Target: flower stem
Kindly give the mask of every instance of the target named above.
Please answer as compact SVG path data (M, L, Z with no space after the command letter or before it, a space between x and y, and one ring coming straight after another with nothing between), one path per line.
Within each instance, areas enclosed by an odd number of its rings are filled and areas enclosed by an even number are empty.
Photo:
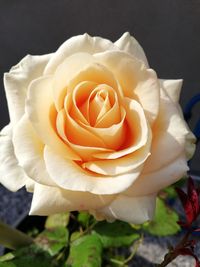
M32 243L33 242L32 238L21 232L0 221L0 244L7 248L14 249L28 245Z

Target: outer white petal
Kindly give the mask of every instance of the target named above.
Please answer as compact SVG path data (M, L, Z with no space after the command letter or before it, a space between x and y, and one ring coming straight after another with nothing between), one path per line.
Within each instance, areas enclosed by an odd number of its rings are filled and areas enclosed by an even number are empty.
M16 155L20 165L32 179L39 183L47 185L56 185L49 176L46 169L43 157L44 144L40 140L33 128L26 115L24 115L17 125L14 130L13 137L13 141Z
M173 102L178 103L179 101L182 85L183 84L183 80L181 79L173 80L169 80L159 79L161 87L166 91L166 92Z
M111 50L118 50L118 48L110 41L106 39L99 37L92 37L89 35L85 33L85 34L72 37L62 44L59 48L54 54L52 58L49 62L45 69L45 74L50 74L54 73L56 69L65 59L73 54L81 52L85 52L91 54Z
M128 222L129 223L140 224L152 219L154 215L156 200L156 195L155 194L151 195L138 197L130 197L122 195L119 195L110 205L105 207L105 208L98 210L97 209L97 214L99 213L107 219L109 220L116 219Z
M184 156L180 156L168 165L158 170L151 173L141 175L131 186L126 192L123 193L127 195L128 196L140 196L155 193L164 188L175 182L185 175L189 168L188 168L186 159Z
M151 151L151 155L148 159L146 163L144 168L143 173L148 174L148 173L156 171L161 168L168 165L179 157L179 155L185 155L185 149L186 137L189 132L185 122L177 106L171 99L163 89L161 89L160 112L157 119L154 125L152 130L153 134L153 139Z
M78 160L81 158L73 151L61 140L57 134L55 127L55 119L57 114L54 106L52 94L52 76L45 76L34 80L29 87L27 95L26 104L26 113L34 129L43 143L53 147L57 151L61 154L74 160Z
M44 68L49 60L53 54L47 54L49 55L35 56L28 55L21 60L18 64L11 69L9 73L5 73L4 78L4 82L6 95L8 104L10 119L13 124L14 124L21 118L24 113L25 103L26 93L27 95L27 89L31 81L37 78L42 75Z
M0 183L1 183L10 190L12 191L16 191L25 185L27 178L28 178L24 171L19 165L17 159L16 159L12 141L12 130L10 125L5 128L4 128L0 134Z
M46 186L36 183L34 189L32 204L30 212L31 215L48 215L57 213L62 212L78 210L83 210L98 209L103 207L109 204L113 200L115 196L107 196L95 195L90 193L84 192L75 192L67 190L63 190L59 188Z
M128 188L135 180L139 175L141 171L142 167L140 166L131 172L122 174L118 176L106 176L94 174L86 171L80 167L75 163L71 160L68 160L62 157L50 148L46 146L44 150L44 157L46 165L47 170L52 179L56 183L62 188L74 191L90 192L94 194L103 195L116 194Z
M132 55L140 60L144 62L147 68L149 67L147 59L143 49L135 38L128 33L130 32L125 32L115 43L115 44L119 49L128 53Z
M180 106L178 102L179 102L182 84L183 82L183 80L160 80L161 87L162 87L171 99L173 101L176 103L180 116L184 120L181 107ZM188 133L186 135L186 141L185 150L187 159L193 158L192 157L195 151L195 147L196 138L192 132L190 130L187 124L185 122L185 128Z

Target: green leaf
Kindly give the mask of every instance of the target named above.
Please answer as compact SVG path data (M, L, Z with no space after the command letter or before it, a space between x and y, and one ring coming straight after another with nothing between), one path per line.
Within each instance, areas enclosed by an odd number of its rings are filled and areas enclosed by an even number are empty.
M48 216L48 217L45 223L45 228L48 229L49 229L62 226L66 227L68 225L69 221L69 217L70 213L59 213L61 214L56 214Z
M100 239L102 242L104 248L115 247L128 246L130 245L136 240L141 236L136 232L136 230L132 228L129 224L121 221L116 221L112 223L110 223L103 221L104 222L100 222L94 227L93 232L98 235Z
M15 229L8 225L0 221L0 244L1 244L5 247L12 249L16 249L21 247L29 245L33 242L32 238L20 231L16 229Z
M100 267L101 265L102 244L98 236L94 234L92 235L86 235L80 238L73 242L71 246L70 251L69 257L67 261L66 266L77 267L85 266L90 267Z
M91 217L89 213L87 212L82 212L84 211L80 212L79 213L77 219L80 224L84 227L86 227L84 228L88 227L90 221L90 217Z
M166 188L163 190L167 195L167 198L171 199L175 199L177 196L177 194L174 186L170 186Z
M78 231L76 231L72 233L70 237L70 242L72 242L81 237L82 233Z
M37 267L35 266L42 267L56 267L59 265L58 264L48 253L43 251L36 246L35 245L31 245L31 246L24 248L18 249L18 250L0 257L0 267Z
M176 212L169 208L164 202L164 201L159 198L157 198L156 206L156 210L155 217L153 221L147 224L144 224L143 227L144 230L153 235L160 236L174 235L175 234L179 231L180 231L180 227L177 223L177 222L179 218Z
M54 228L44 230L35 240L36 244L43 249L47 251L53 256L57 254L60 250L68 245L68 241L69 235L68 229L62 226Z

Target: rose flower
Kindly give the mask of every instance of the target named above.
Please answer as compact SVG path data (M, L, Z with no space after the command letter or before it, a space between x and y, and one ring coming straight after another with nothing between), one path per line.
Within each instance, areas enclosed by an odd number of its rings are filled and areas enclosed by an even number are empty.
M1 131L0 142L0 182L10 190L15 191L24 186L33 194L32 204L30 214L39 215L47 215L61 212L79 210L87 210L98 219L106 219L110 221L118 219L133 223L142 223L152 218L154 212L156 195L159 190L175 182L183 176L188 169L187 160L194 153L194 137L184 120L178 103L182 80L159 80L154 70L150 69L144 52L138 43L129 33L125 33L121 38L114 43L101 37L92 37L87 34L73 37L60 46L55 53L39 56L26 56L16 66L12 67L9 73L5 73L4 82L10 118L10 123Z

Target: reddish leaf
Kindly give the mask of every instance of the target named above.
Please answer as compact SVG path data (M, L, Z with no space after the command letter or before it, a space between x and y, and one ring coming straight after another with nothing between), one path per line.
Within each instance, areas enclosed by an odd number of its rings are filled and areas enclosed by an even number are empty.
M189 177L188 182L188 196L193 208L195 215L195 217L198 216L199 210L199 196L197 190L196 191L194 183L191 177Z
M195 217L195 216L192 204L191 203L189 198L185 192L178 188L176 188L176 191L180 199L186 214L187 221L190 225L192 223Z

